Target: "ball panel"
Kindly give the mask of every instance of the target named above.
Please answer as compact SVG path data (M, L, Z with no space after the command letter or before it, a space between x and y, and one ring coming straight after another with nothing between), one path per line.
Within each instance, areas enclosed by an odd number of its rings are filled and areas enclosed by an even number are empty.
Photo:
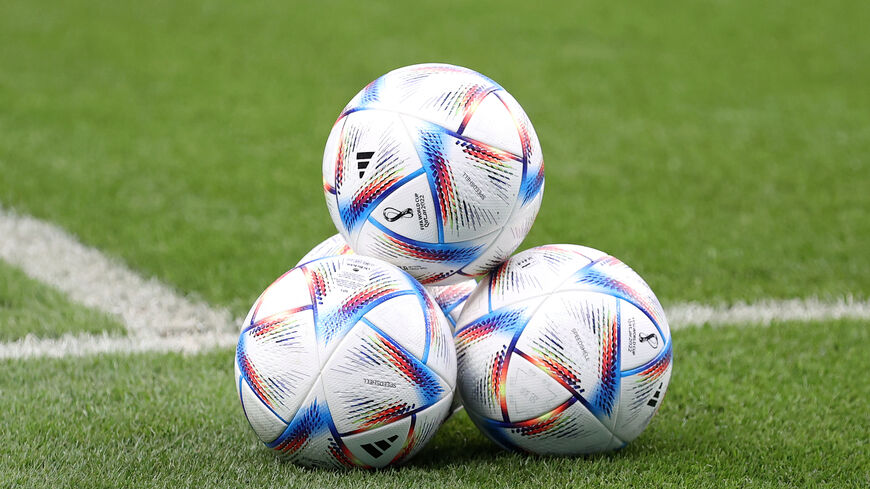
M461 132L462 136L479 141L488 145L519 156L523 156L523 146L512 114L496 93L489 93L480 103L471 115L468 122Z
M649 317L634 305L624 300L620 300L621 330L621 370L625 371L639 367L650 362L670 346L660 335L658 330Z
M473 279L468 279L456 284L440 286L437 285L424 287L432 296L435 301L444 313L450 324L451 334L455 329L456 323L458 320L465 302L478 283Z
M507 412L505 379L512 345L528 321L529 315L540 302L539 298L516 303L509 308L503 308L483 315L460 328L454 335L456 345L458 372L458 383L463 402L467 408L491 419L502 419Z
M538 196L525 206L517 206L507 224L499 233L484 252L476 259L463 267L462 272L468 275L477 276L489 272L509 258L512 253L516 250L525 238L534 222L540 207L543 192L539 192Z
M360 431L387 425L435 403L439 400L452 395L452 389L448 383L397 342L368 322L363 322L355 326L323 369L324 388L338 431L343 433Z
M390 112L372 110L356 112L347 116L340 137L335 167L335 192L337 203L337 214L331 215L337 228L342 229L352 238L349 242L352 247L360 226L384 196L394 190L394 186L422 167L398 115Z
M507 222L516 201L522 175L522 161L520 157L496 148L449 133L441 127L410 116L402 116L437 199L437 211L443 227L442 240L446 242L466 241L490 234L499 229Z
M343 442L358 460L367 466L378 468L388 465L401 453L411 432L412 424L412 418L410 416L381 427L342 437Z
M610 294L620 298L634 305L648 316L658 328L660 336L664 338L667 344L670 340L669 330L662 306L645 281L629 267L619 260L611 256L606 256L595 261L593 265L577 272L572 279L574 286L578 285L587 290L597 291Z
M420 299L415 295L409 294L391 299L376 306L366 314L365 318L396 341L417 358L423 359L427 341L426 328L409 328L407 324L423 324L426 320L420 304Z
M292 269L273 282L261 295L253 307L249 317L243 327L247 327L254 323L270 316L311 306L311 300L302 270Z
M505 387L509 420L526 420L540 416L554 409L572 397L572 393L556 380L549 371L545 371L541 366L532 363L515 350L510 359L505 380Z
M436 221L436 211L429 182L425 174L421 174L399 185L388 194L384 198L369 216L398 235L417 241L432 243L438 243L438 225Z
M259 399L283 420L291 419L318 375L316 349L309 347L315 343L313 315L311 309L293 312L277 313L257 321L244 329L240 336L236 353L236 362L243 378Z
M440 426L450 413L451 402L452 398L444 398L436 403L411 416L411 428L408 436L402 449L394 459L393 463L403 463L409 460L417 454L434 436Z
M323 241L310 250L307 254L302 257L296 265L297 267L303 264L314 260L331 256L336 256L350 254L354 254L352 250L344 239L340 234L336 234Z
M556 408L538 417L518 422L502 422L482 417L471 411L467 410L473 422L492 440L508 450L549 455L573 455L599 452L613 445L614 435L591 414L576 398L572 397Z
M510 93L503 90L495 93L504 103L512 114L523 148L522 156L526 164L520 192L521 201L524 205L529 202L542 190L544 179L544 163L539 140L532 124L522 107Z
M617 436L627 443L638 437L646 427L659 408L669 383L672 370L672 350L669 346L667 351L653 362L642 367L638 372L622 376L621 381L619 411L614 430Z
M369 258L356 255L347 255L313 261L299 268L304 271L311 296L314 300L315 328L319 356L322 367L346 333L370 310L381 302L401 294L413 294L413 286L407 276L396 269Z
M396 297L377 306L365 315L365 319L405 348L442 378L452 389L455 385L456 370L455 363L455 350L447 321L440 309L419 285L419 290L417 294ZM425 328L409 328L407 324L425 324Z
M589 409L608 426L612 425L612 417L618 392L619 372L618 351L618 313L615 299L607 295L584 292L566 292L560 291L547 297L529 321L516 344L514 355L521 355L556 381L575 396L582 398Z
M482 282L488 281L491 309L497 309L523 299L531 294L540 295L551 293L561 286L574 272L593 261L588 257L575 251L558 246L543 246L519 253L493 270Z
M250 386L241 374L237 373L238 387L238 394L245 416L256 435L265 443L273 441L283 432L286 427L286 423L282 420L251 390ZM238 373L238 364L236 368Z
M362 109L384 109L412 114L456 132L488 93L500 88L492 80L469 69L445 64L420 64L401 68L392 71L376 80L363 89L344 109L343 114Z
M353 249L360 254L376 257L389 262L412 275L425 285L434 284L443 285L460 282L468 277L455 276L456 271L479 255L487 245L486 239L453 244L447 243L438 244L415 241L400 236L383 227L379 227L379 223L370 221L364 224L357 243Z
M300 408L279 437L266 445L279 453L281 457L294 463L311 467L342 468L360 467L364 466L343 443L335 428L330 410L323 391L322 382L318 380L302 403Z

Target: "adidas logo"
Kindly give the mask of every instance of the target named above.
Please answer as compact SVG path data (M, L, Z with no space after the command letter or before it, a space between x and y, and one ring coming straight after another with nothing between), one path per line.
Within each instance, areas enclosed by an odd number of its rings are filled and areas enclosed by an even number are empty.
M359 152L356 154L357 162L357 168L359 172L359 177L361 178L364 176L366 169L370 163L373 156L374 152Z
M647 405L651 407L655 407L659 401L661 390L663 383L660 383L659 387L658 388L651 399L648 401Z
M364 450L374 458L378 458L384 454L392 445L398 438L398 435L394 435L388 438L380 440L373 443L368 443L361 445Z

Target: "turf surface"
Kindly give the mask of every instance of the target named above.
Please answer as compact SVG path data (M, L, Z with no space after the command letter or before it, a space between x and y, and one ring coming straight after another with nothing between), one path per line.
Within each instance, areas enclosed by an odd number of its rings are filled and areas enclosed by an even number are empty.
M870 337L865 324L837 322L833 323L776 324L766 328L703 328L675 332L675 373L661 410L643 435L619 453L583 458L528 458L501 451L477 432L464 413L448 421L431 444L405 468L375 472L340 472L301 469L277 461L247 426L234 392L230 351L192 357L173 355L141 355L70 360L4 362L0 388L0 410L7 421L0 428L0 486L103 487L122 481L130 487L398 487L776 487L866 487L870 480L870 388L858 373L870 370L866 347Z
M540 134L547 164L547 187L542 210L525 246L554 242L586 244L609 251L639 270L667 306L682 299L709 302L784 297L870 295L870 166L870 44L866 29L870 3L850 1L699 1L611 3L445 2L391 6L375 2L202 2L162 0L136 4L91 0L35 2L4 0L0 9L0 205L56 223L146 275L242 314L262 289L316 243L334 232L320 192L320 155L332 122L347 100L367 82L394 67L429 60L467 65L498 80L522 102ZM0 389L0 487L464 487L747 487L867 487L870 483L867 322L834 322L677 331L675 337L675 374L661 411L642 437L617 454L578 459L535 459L505 454L485 440L463 415L449 421L422 455L403 470L344 474L304 470L276 462L247 427L234 395L230 351L192 357L150 354L59 360L4 361ZM112 320L70 304L58 294L0 263L0 342L30 333L53 337L68 331L120 331Z
M68 301L64 295L52 288L28 278L23 272L0 261L0 341L11 341L30 335L46 338L51 337L58 337L66 333L107 333L115 335L125 335L126 329L114 319L98 312Z
M370 80L396 66L426 61L444 61L470 66L498 80L523 103L540 133L547 165L547 187L542 210L525 246L556 242L580 243L607 250L638 269L664 300L726 301L762 297L868 295L870 291L870 218L870 170L866 159L870 149L870 45L867 34L868 2L750 1L605 4L574 2L543 5L533 2L443 2L389 6L372 2L260 3L161 1L133 4L96 0L40 2L5 0L0 25L0 202L57 223L137 269L242 314L259 292L317 242L334 232L321 196L320 157L331 123L348 99Z

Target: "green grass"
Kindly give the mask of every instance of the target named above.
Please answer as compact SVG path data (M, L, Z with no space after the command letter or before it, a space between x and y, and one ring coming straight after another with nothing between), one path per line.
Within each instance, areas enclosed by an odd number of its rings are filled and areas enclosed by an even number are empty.
M341 107L367 82L390 69L411 63L441 61L470 66L496 79L517 97L531 116L543 144L548 182L541 213L524 246L561 242L591 245L621 257L644 276L666 305L682 300L709 302L791 297L870 297L870 89L870 38L866 28L870 3L842 0L826 2L737 0L657 2L442 2L390 5L373 2L201 2L158 0L142 3L81 0L36 2L3 0L0 17L0 205L53 222L147 276L242 315L262 289L316 243L335 232L322 201L320 162L326 136ZM532 459L503 453L484 439L463 414L447 423L427 450L406 468L373 473L308 471L280 463L254 438L235 399L229 350L200 356L146 355L0 362L0 487L610 487L867 487L870 483L867 323L842 321L749 328L696 329L675 332L675 373L662 410L644 435L619 453L578 459ZM31 334L50 338L68 331L122 331L112 319L68 303L62 296L0 263L0 342Z
M70 303L62 293L31 279L17 269L0 260L0 341L6 342L22 338L30 334L40 337L58 337L66 333L100 333L105 332L116 335L122 335L127 332L119 322L108 316L77 304Z
M405 468L375 472L339 472L302 469L277 461L248 428L235 395L229 350L200 356L160 355L112 356L73 360L4 362L0 390L0 409L6 421L0 427L0 487L107 487L122 482L129 487L396 487L774 487L866 487L870 480L870 385L862 380L870 365L865 349L870 337L866 324L850 322L777 324L767 328L707 328L678 331L675 335L676 354L673 380L662 407L645 434L620 452L585 458L532 458L504 453L478 433L464 413L448 421L431 444Z
M0 26L0 203L57 223L137 269L242 314L262 288L333 230L320 194L320 159L326 136L340 108L366 83L394 66L434 60L468 65L497 79L523 103L540 133L547 165L547 188L542 210L525 246L561 241L584 244L610 251L638 269L664 300L726 301L764 297L870 295L870 218L870 170L866 156L870 153L870 40L865 26L870 9L867 2L749 1L593 3L455 2L388 6L371 2L200 2L154 1L135 5L99 0L40 2L6 0Z

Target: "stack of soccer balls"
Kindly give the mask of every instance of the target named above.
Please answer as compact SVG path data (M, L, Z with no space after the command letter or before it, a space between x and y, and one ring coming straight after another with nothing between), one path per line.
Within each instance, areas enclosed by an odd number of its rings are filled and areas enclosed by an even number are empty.
M377 468L413 458L460 402L479 429L502 448L528 453L572 455L620 448L640 434L660 405L671 374L671 337L661 306L647 284L620 260L596 250L576 245L545 245L511 256L533 225L545 187L542 153L534 129L519 103L496 82L471 70L441 63L403 67L380 77L361 90L341 112L327 140L323 162L323 186L329 211L340 234L321 243L260 295L242 325L235 361L238 394L247 420L262 442L295 463L308 466Z

